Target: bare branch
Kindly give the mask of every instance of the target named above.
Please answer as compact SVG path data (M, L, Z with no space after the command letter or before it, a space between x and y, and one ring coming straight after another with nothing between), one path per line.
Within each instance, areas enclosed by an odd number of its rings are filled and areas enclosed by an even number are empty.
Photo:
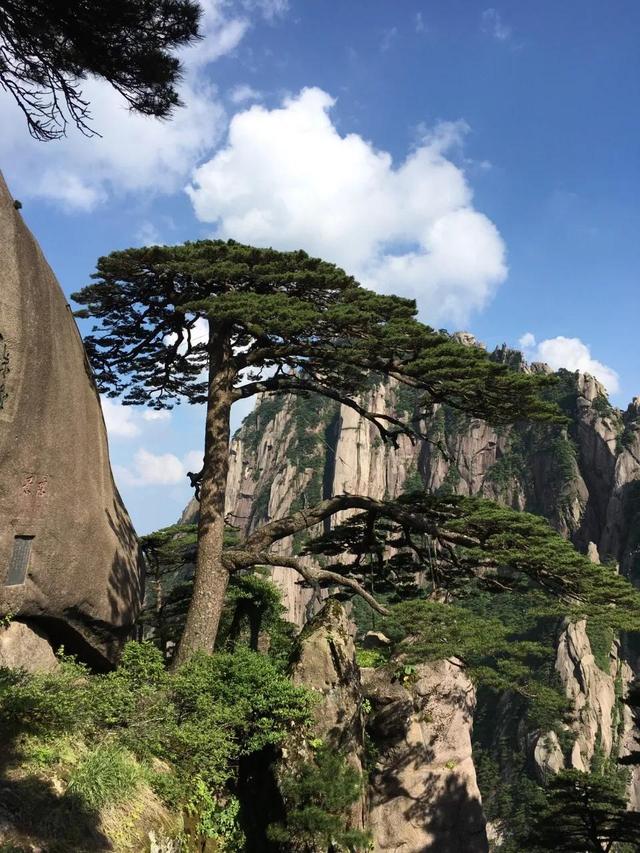
M389 615L389 611L364 589L358 581L351 577L335 572L316 567L306 566L297 558L293 556L272 554L267 552L247 550L241 547L237 549L230 549L224 552L223 560L229 571L237 571L241 568L245 569L257 565L279 566L293 569L308 583L313 586L323 583L328 583L350 589L366 601L374 610L382 615Z

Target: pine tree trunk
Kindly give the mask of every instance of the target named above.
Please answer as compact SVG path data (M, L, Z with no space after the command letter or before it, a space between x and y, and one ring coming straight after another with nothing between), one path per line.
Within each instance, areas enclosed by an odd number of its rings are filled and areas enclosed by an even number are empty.
M184 630L172 664L177 667L191 658L195 652L202 651L210 654L213 650L229 578L229 574L222 563L225 505L230 429L230 413L235 372L230 362L232 353L228 335L212 331L209 346L210 358L203 475L201 483L198 534L198 549L193 591Z

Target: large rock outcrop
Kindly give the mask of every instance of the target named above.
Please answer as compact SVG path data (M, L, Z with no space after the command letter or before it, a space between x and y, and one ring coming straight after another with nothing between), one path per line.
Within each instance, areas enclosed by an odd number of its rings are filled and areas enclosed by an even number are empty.
M367 728L377 754L376 763L370 779L369 828L373 835L375 853L432 851L436 853L485 853L488 849L485 821L472 755L471 736L475 697L474 687L456 660L417 665L414 675L405 682L395 679L388 668L363 671L363 689L372 706Z
M130 632L141 603L142 583L136 535L113 481L109 461L107 439L99 399L75 322L59 285L0 177L0 584L0 613L10 613L48 633L52 642L99 664L113 658Z
M562 769L572 769L587 772L596 764L608 759L613 761L637 749L637 734L630 709L623 700L628 685L633 679L633 673L628 663L621 658L619 642L612 643L605 668L604 661L596 661L588 634L586 620L566 625L558 641L555 667L572 709L571 721L567 727L572 743L571 750L565 753L555 732L535 736L533 747L533 760L538 777L542 781ZM632 767L629 779L629 801L632 808L637 809L640 805L640 768Z
M29 626L21 622L14 621L7 626L0 629L0 667L20 668L30 672L54 671L60 665L52 647L47 638L33 626Z
M314 722L313 728L314 736L322 739L332 749L342 752L349 763L359 774L363 774L364 736L360 671L355 661L354 629L343 606L335 600L329 600L319 612L307 625L298 640L290 671L292 681L314 691L319 698L313 710ZM351 809L350 824L353 829L364 830L367 825L367 796L364 790L363 795ZM289 748L292 752L296 747L293 743Z
M383 668L360 670L355 661L354 629L342 604L331 598L301 632L291 670L293 681L317 692L313 732L333 749L341 751L355 769L365 777L364 793L351 810L351 826L370 831L375 853L420 853L427 850L437 853L484 853L488 849L482 805L472 758L471 735L475 698L474 687L455 660L418 665L410 680L396 679L394 662ZM303 742L288 747L287 761L305 757ZM365 738L369 738L369 752L376 755L374 767L365 772Z
M625 414L609 405L604 387L591 376L561 370L557 394L570 420L568 429L527 424L501 429L438 405L421 425L432 441L414 443L402 436L396 448L384 446L374 425L359 416L353 409L322 400L287 397L263 397L232 439L226 510L233 523L243 531L331 494L360 493L379 499L398 496L404 489L423 486L429 491L484 496L515 508L544 515L562 533L584 551L592 541L603 558L618 560L625 575L640 575L640 538L634 532L640 523L640 402L634 401ZM392 381L375 384L363 397L364 405L376 411L406 418L415 414L416 399L411 391ZM275 569L274 578L282 590L290 621L302 626L316 605L291 569ZM191 502L181 521L193 520L197 513L197 502ZM511 361L517 354L502 348L493 357ZM549 372L545 366L520 363L521 370ZM289 552L297 544L285 541L280 546ZM477 345L465 336L467 345Z

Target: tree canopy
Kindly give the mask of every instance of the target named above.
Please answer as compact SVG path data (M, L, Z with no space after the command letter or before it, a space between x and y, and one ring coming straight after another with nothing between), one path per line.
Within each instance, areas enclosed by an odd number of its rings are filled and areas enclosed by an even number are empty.
M197 38L200 7L194 0L52 0L0 0L0 86L12 95L25 116L31 135L40 140L56 139L65 134L69 120L85 133L91 135L89 104L83 96L79 83L90 75L104 79L116 89L135 112L165 118L180 103L176 87L180 77L180 63L173 51Z
M630 844L629 849L637 850L640 843L640 813L627 810L624 781L609 776L570 770L561 772L550 781L546 794L546 801L538 811L529 841L531 851L573 851L577 853L605 853L625 849L624 845Z
M416 535L428 535L437 539L438 557L449 573L480 577L495 585L518 575L576 600L588 600L593 572L585 560L562 553L550 528L472 502L465 504L416 496L404 501L375 501L364 496L337 495L283 519L273 519L236 545L225 547L225 497L228 463L230 410L233 402L257 394L316 394L348 406L375 425L382 440L394 444L400 434L429 441L422 424L438 402L497 424L526 419L563 424L565 416L541 394L555 379L543 374L530 374L494 360L480 347L463 345L452 336L419 322L415 301L368 291L338 267L304 253L252 248L230 241L203 241L176 246L150 247L116 252L99 260L93 282L72 297L83 307L76 315L97 320L85 343L101 391L128 404L167 408L183 401L207 405L203 471L190 475L200 486L197 564L189 612L176 661L186 660L196 649L212 651L229 576L258 565L290 567L311 585L340 585L358 594L380 611L386 609L366 590L355 572L342 564L319 567L273 546L346 510L363 512L352 524L391 524L389 546L399 554L388 562L421 557ZM419 411L409 418L369 409L366 392L376 377L385 377L412 391ZM349 551L341 530L334 531L334 544L320 542L315 546L329 556L336 547ZM610 589L621 600L630 593L611 582Z
M85 341L101 390L128 403L165 408L185 399L196 404L207 402L207 383L202 374L208 363L207 341L197 334L199 321L208 320L212 331L229 339L234 401L262 392L316 392L357 408L374 422L385 438L409 427L381 413L366 413L352 398L370 382L371 373L389 376L423 393L425 406L440 401L497 424L521 419L560 420L558 410L538 393L554 381L546 375L528 375L491 360L482 348L462 345L451 336L418 322L415 300L382 295L367 290L336 266L303 253L254 248L230 241L200 241L171 247L159 246L115 252L98 260L95 282L71 298L87 307L75 316L93 316L101 322Z

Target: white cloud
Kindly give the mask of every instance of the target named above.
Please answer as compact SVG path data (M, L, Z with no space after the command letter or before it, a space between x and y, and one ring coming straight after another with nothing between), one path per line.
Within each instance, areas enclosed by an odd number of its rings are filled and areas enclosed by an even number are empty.
M512 28L505 24L499 12L494 8L487 8L482 12L481 19L481 28L484 33L490 35L498 41L508 41L512 36Z
M202 16L200 21L201 39L182 51L182 57L188 69L198 66L202 66L232 52L238 45L251 25L249 20L243 13L227 16L228 9L234 5L221 0L199 0L199 4L202 10Z
M247 84L239 84L232 89L229 94L229 99L235 104L241 104L250 101L258 101L262 99L262 93L256 90Z
M101 397L101 403L107 431L109 438L124 439L134 438L140 435L145 423L165 422L171 419L171 412L167 410L156 410L132 406L125 406L106 397Z
M0 157L14 192L22 197L36 196L49 199L71 209L89 211L109 196L134 192L170 193L179 189L195 163L209 151L223 130L225 118L223 109L216 100L214 90L195 84L182 86L182 96L186 106L177 110L169 122L130 113L120 95L105 83L91 78L84 84L84 94L91 102L93 125L104 136L88 138L71 128L66 139L48 143L37 142L30 137L15 105L8 95L0 96L0 124L4 128L0 138Z
M528 349L536 346L536 342L535 336L531 332L527 332L519 338L518 344L524 349Z
M133 457L134 470L133 475L139 485L172 485L182 482L185 475L184 466L178 457L170 453L156 455L141 447Z
M186 454L182 460L172 453L155 454L144 448L139 448L133 456L131 468L115 465L114 472L117 480L123 484L137 487L152 485L160 485L165 486L182 484L187 485L187 470L199 470L202 465L202 452L191 451Z
M10 95L0 91L0 159L13 192L22 198L43 197L72 210L89 211L111 196L141 192L157 194L174 192L181 188L194 167L220 141L227 119L216 89L208 82L205 70L207 65L236 48L258 14L270 18L284 10L285 4L276 0L257 2L246 0L201 0L203 15L201 22L202 39L180 52L185 74L178 91L185 106L176 109L170 120L164 121L130 112L123 98L108 83L91 77L82 83L83 94L90 103L91 125L101 136L88 138L71 126L65 139L48 143L37 142L29 136L24 118Z
M106 427L109 437L127 438L131 438L140 434L141 430L139 425L135 422L132 407L126 407L107 398L101 398L102 409Z
M148 409L144 409L142 416L143 420L150 422L163 421L167 421L171 419L171 412L165 409L161 410Z
M427 27L421 12L417 12L415 16L415 31L418 33L423 33L427 31Z
M540 361L545 363L555 370L562 368L572 371L578 371L592 375L602 383L610 393L617 393L620 387L618 374L615 370L592 357L590 347L578 338L570 338L562 336L544 340L536 344L535 337L529 332L520 338L519 344L523 347L526 356L529 361Z
M338 264L377 290L417 297L427 321L465 324L471 313L484 307L506 275L505 246L493 223L473 207L472 194L463 171L445 155L460 144L467 128L463 121L443 123L423 136L404 161L395 166L389 153L381 151L357 134L340 135L328 114L335 100L321 89L309 87L271 111L258 104L232 117L226 144L214 157L195 171L189 193L197 216L203 221L216 223L219 235L251 243L285 249L301 248Z

